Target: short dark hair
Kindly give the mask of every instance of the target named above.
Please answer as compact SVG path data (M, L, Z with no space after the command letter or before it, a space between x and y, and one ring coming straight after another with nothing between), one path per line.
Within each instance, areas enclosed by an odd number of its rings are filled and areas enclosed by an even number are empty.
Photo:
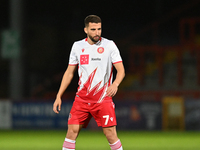
M85 27L88 27L89 23L101 23L101 18L99 16L95 15L90 15L86 17L84 21L85 25Z

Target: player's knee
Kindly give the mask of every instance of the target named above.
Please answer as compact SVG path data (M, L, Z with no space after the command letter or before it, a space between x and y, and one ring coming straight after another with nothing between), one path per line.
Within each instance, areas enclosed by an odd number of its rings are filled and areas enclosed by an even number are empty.
M112 139L117 137L116 131L115 130L111 128L106 128L108 129L104 130L104 135L105 135L107 139Z
M67 134L66 137L72 140L75 140L77 137L79 132L79 128L70 128L72 127L68 128Z
M71 140L76 140L78 134L75 132L71 130L68 130L67 133L66 138L67 138Z
M78 134L79 130L79 129L74 128L70 128L70 130L69 128L67 132L71 135Z

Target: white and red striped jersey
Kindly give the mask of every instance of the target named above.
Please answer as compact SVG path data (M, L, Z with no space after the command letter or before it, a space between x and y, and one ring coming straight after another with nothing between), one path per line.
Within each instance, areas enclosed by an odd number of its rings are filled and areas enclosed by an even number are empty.
M78 100L83 101L89 103L98 103L112 101L111 97L106 96L106 92L107 88L111 85L113 76L113 64L120 62L122 62L122 57L121 59L120 53L117 47L114 42L105 38L100 38L100 39L97 43L92 45L87 42L87 38L82 40L81 40L74 43L71 51L69 61L69 65L78 65L79 83L78 91L77 91L75 100Z

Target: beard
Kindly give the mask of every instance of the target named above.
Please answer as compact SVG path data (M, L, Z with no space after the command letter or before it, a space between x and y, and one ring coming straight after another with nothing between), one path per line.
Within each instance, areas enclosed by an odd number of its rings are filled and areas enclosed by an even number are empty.
M93 37L89 35L89 37L91 40L91 41L95 43L99 41L100 37L101 36L95 36Z

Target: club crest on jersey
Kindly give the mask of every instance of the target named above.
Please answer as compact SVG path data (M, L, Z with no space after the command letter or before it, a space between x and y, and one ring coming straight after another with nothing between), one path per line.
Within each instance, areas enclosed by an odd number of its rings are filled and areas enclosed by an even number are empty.
M101 54L104 52L104 48L103 47L99 47L97 50L98 53Z

